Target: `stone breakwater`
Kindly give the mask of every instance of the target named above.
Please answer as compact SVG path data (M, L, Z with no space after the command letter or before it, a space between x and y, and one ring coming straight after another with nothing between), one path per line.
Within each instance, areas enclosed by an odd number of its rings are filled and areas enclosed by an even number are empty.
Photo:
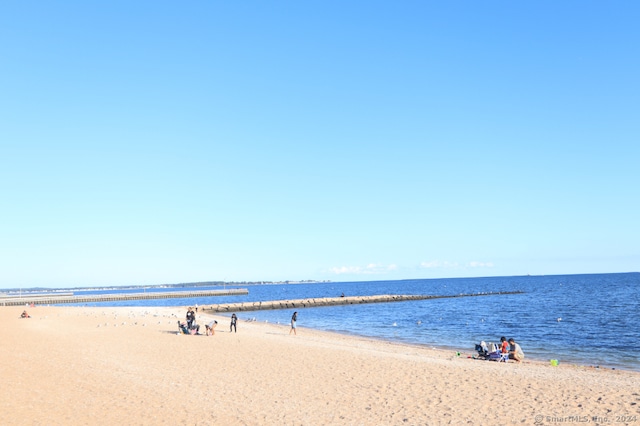
M12 298L0 298L0 306L15 306L28 304L45 305L49 305L69 303L84 303L107 302L130 300L159 299L182 298L226 296L248 295L248 289L226 289L224 290L181 291L169 292L149 292L124 294L120 293L114 294L80 295L65 294L59 295L11 297Z
M320 298L286 300L266 301L235 303L219 304L202 307L203 310L223 313L228 312L235 312L265 310L286 309L329 306L342 305L374 303L383 303L409 301L446 298L486 296L512 294L519 294L524 293L521 291L511 291L507 292L491 292L468 294L446 295L381 295Z

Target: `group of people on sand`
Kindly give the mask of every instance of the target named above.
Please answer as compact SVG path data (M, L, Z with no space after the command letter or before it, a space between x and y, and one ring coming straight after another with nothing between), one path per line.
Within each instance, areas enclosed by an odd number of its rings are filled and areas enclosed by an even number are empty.
M512 338L508 339L504 336L500 338L500 345L498 346L490 343L491 350L483 340L479 345L475 345L480 359L486 359L496 361L505 361L511 359L519 363L523 360L525 356L523 351L519 344Z
M199 335L200 324L199 326L196 321L197 304L194 312L194 307L188 307L186 315L186 322L178 321L179 332L186 334ZM215 329L219 323L215 320L211 320L205 327L207 336L211 336L215 334ZM232 332L237 333L237 323L238 319L236 314L232 313L230 320L230 333ZM295 336L297 333L297 328L296 324L297 320L297 311L293 313L291 320L291 326L289 334L293 333Z
M178 322L178 326L180 331L184 334L192 334L199 335L200 325L196 321L196 313L198 309L197 304L194 311L194 307L189 307L186 314L186 323ZM209 336L213 336L218 323L217 320L213 320L205 325L206 335ZM237 317L234 312L231 317L230 332L232 331L237 332Z
M519 363L523 360L525 356L519 344L515 342L513 338L507 339L504 335L501 339L500 350L501 354L508 357L508 359L512 359Z

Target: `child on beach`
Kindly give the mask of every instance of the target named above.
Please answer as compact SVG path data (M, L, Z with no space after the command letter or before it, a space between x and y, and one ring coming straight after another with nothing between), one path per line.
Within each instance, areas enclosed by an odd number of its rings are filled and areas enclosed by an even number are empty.
M501 353L503 354L507 354L509 351L509 345L505 336L500 338L501 343L500 345Z
M500 340L501 340L500 349L500 357L499 362L507 362L507 361L509 357L509 345L507 341L506 337L502 336Z
M293 330L294 335L297 335L296 328L297 315L297 311L293 313L291 320L291 327L289 335Z
M177 325L178 323L179 333L181 332L183 334L190 334L190 332L188 328L187 327L186 323L182 322L182 323L178 320Z
M235 313L233 313L231 317L230 329L230 333L232 331L237 332L237 317Z

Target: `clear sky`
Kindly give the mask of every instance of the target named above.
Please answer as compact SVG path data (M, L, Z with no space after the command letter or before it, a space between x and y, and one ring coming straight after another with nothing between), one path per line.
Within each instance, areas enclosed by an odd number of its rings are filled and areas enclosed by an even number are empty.
M218 280L372 280L509 275L640 271L640 3L631 1L187 1L5 2L0 13L0 288L155 284Z

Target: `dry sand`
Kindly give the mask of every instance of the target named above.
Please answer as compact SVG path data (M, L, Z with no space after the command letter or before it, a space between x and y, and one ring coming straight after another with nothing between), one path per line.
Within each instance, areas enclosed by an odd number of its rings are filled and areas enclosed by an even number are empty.
M22 307L1 307L0 312L2 323L0 417L1 425L397 425L480 424L484 425L581 423L640 425L640 373L563 365L553 367L545 363L499 363L469 359L472 350L462 354L409 345L401 345L305 329L300 323L297 336L289 335L289 326L239 321L237 333L229 333L229 318L200 313L197 321L203 326L211 317L220 321L214 337L177 335L177 319L184 319L185 308L113 308L39 307L28 309L32 319L19 319Z

